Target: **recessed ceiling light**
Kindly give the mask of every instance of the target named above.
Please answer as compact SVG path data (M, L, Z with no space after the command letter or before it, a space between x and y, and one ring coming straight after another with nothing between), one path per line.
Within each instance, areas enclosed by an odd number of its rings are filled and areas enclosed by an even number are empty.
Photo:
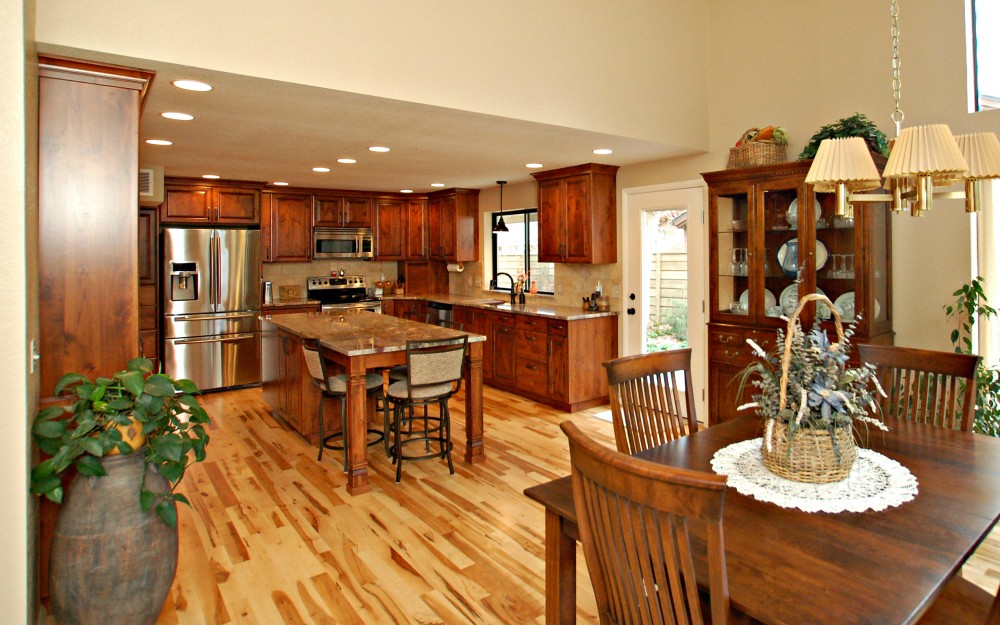
M354 164L357 162L356 159L348 158L340 158L336 160L338 163L347 164Z
M411 189L401 189L400 192L403 193L413 193L413 190Z
M195 119L192 115L184 113L178 112L165 112L160 115L166 118L174 120L187 121Z
M446 185L443 183L431 183L430 187L443 187Z
M212 86L206 83L198 81L185 79L183 80L178 80L172 81L173 85L178 88L191 91L206 92L212 90Z
M528 163L525 165L527 168L531 168L534 169L543 167L544 166L540 163Z
M378 152L382 153L389 152L390 148L382 146L372 146L368 148L368 149L373 152Z
M163 146L167 146L172 145L172 142L168 140L158 139L149 139L144 142L151 145Z
M598 148L600 149L595 149L594 148L593 153L599 155L606 155L611 154L614 152L610 149L604 148Z
M313 166L312 171L320 173L326 173L330 171L330 168L324 167L314 167Z
M220 177L219 175L211 174L202 175L202 178L209 179L219 179Z
M275 186L288 186L289 183L288 182L280 181L276 181L272 183Z

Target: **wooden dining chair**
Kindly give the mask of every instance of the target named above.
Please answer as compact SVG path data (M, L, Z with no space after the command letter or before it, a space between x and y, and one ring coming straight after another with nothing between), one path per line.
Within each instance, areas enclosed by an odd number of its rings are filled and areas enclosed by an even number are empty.
M919 621L917 625L1000 625L1000 595L992 595L963 577L954 577L945 587Z
M860 344L859 352L861 362L875 365L879 381L887 397L877 394L881 416L914 421L972 432L974 418L977 381L976 373L980 356L886 345Z
M617 447L620 452L633 454L697 431L697 421L694 407L691 378L691 349L680 349L619 358L603 363L608 379L614 430Z
M728 587L723 528L723 511L727 477L653 463L610 449L589 438L574 423L567 421L560 425L569 440L574 500L580 537L602 625L677 623L687 625L747 623L753 621L731 610ZM707 562L707 598L700 594L695 571L695 560ZM691 535L699 536L702 540L692 542Z

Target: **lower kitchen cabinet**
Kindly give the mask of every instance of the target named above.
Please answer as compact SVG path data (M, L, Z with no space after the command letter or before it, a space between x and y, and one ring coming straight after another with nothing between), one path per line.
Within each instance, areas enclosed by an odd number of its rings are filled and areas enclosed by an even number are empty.
M602 363L618 356L617 322L614 316L570 320L552 319L530 315L492 313L490 317L492 324L492 350L484 350L484 380L491 385L570 412L604 404L608 401L607 378Z

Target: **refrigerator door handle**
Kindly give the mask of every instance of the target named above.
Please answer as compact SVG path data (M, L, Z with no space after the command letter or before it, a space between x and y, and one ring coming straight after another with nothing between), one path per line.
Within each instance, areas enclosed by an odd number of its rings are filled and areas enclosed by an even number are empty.
M176 322L187 321L213 321L223 319L232 319L251 318L258 315L254 312L234 312L232 313L215 313L188 315L176 315L168 318Z
M253 339L256 335L253 333L243 333L241 334L228 335L206 338L184 339L176 339L172 340L173 344L179 345L200 344L211 343L234 342L242 340Z
M213 302L217 311L221 303L221 272L220 263L221 265L220 240L217 231L213 231L212 235L213 249L211 253L212 257L214 271L213 280L214 291L213 296L214 300Z

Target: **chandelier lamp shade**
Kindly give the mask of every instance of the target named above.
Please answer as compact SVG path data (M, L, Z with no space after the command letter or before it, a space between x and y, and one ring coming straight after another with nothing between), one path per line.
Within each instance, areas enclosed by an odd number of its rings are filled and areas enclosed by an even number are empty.
M806 178L806 183L813 185L816 192L836 192L836 215L844 217L852 217L852 209L848 202L848 194L875 189L881 187L881 177L868 151L868 147L863 137L850 137L846 138L828 139L821 142Z
M492 229L492 233L509 232L509 229L505 223L503 217L503 187L506 183L506 181L497 181L497 183L500 187L500 196L499 200L500 214Z
M932 208L934 198L959 198L965 200L966 212L977 212L982 202L980 180L1000 178L1000 144L995 133L987 132L955 136L946 124L933 124L901 128L904 115L900 107L900 87L898 44L899 33L897 0L891 0L893 92L896 106L892 118L896 126L896 138L892 145L883 173L888 194L866 194L858 193L880 187L877 169L864 141L859 136L846 139L827 139L821 142L806 179L818 193L833 192L837 194L837 215L851 216L853 203L891 201L893 211L900 212L909 207L912 216L920 216ZM935 191L935 187L945 187L964 182L964 191Z

